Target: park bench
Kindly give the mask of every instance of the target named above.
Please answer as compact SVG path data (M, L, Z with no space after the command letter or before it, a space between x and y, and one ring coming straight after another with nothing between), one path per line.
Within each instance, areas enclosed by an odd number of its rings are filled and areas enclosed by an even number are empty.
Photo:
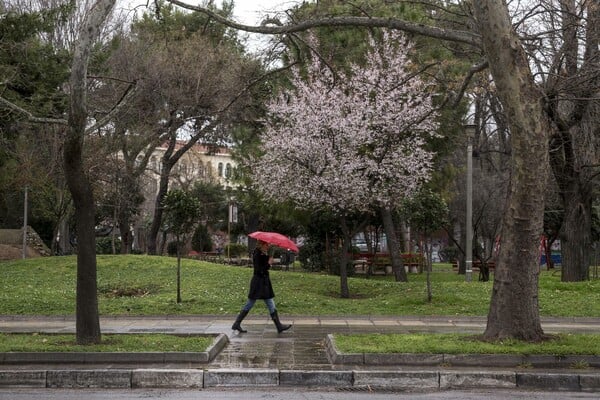
M223 254L215 251L206 251L200 252L192 250L188 253L188 257L193 258L204 261L215 262L220 262Z
M353 264L356 271L364 273L368 276L375 274L382 273L386 275L391 272L392 265L389 253L353 253ZM402 254L403 264L407 272L418 272L423 265L423 258L421 254L407 253Z
M486 262L485 265L488 269L486 272L481 269L483 263L479 260L474 260L472 263L472 273L479 273L479 281L488 281L490 272L495 270L495 261L491 260ZM456 259L453 263L453 270L458 272L458 262Z
M472 265L472 271L475 272L479 272L481 268L482 262L479 260L473 260ZM486 264L490 271L495 269L495 261L491 260L486 262ZM452 265L453 271L458 271L459 268L457 259L455 260Z

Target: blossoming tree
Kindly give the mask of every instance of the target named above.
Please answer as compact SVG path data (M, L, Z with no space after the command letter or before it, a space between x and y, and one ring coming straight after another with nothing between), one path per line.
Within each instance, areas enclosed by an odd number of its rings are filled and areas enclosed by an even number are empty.
M263 139L263 157L254 161L253 174L257 189L272 200L290 200L300 207L313 210L329 209L338 215L344 236L340 268L342 297L349 297L346 267L348 263L346 255L351 239L360 227L350 227L348 215L358 212L367 212L378 207L394 208L398 200L410 195L429 177L432 164L432 153L424 149L425 140L433 135L437 127L431 99L432 94L425 82L412 72L408 56L413 46L398 33L385 33L378 44L373 38L365 66L351 65L348 73L334 73L314 56L305 73L295 69L291 81L294 89L282 91L268 106L270 117ZM274 190L284 186L286 191Z

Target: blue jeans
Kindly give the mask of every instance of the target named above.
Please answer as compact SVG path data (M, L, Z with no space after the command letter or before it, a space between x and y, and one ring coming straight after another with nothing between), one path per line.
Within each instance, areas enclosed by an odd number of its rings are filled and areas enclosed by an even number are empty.
M268 299L264 299L264 301L268 309L270 314L273 314L276 310L275 303L272 297ZM248 299L248 300L242 309L244 311L250 311L256 302L256 300L254 299Z

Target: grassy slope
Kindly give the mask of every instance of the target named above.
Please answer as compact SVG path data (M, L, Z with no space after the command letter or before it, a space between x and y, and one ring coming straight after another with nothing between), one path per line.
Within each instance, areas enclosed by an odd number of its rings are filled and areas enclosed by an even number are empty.
M182 304L176 304L176 258L137 255L133 256L98 256L99 305L101 315L117 315L236 314L245 300L252 271L248 268L226 266L191 260L182 260ZM271 275L276 295L276 302L281 313L304 315L487 315L492 284L474 281L470 283L464 282L464 277L451 272L437 272L433 274L433 303L426 303L424 275L409 274L409 283L394 283L390 277L372 279L350 278L351 299L339 299L339 277L310 273L273 271ZM76 258L71 256L0 262L0 314L73 315L75 308ZM573 283L561 283L558 276L543 272L540 281L540 312L546 316L600 316L600 281Z

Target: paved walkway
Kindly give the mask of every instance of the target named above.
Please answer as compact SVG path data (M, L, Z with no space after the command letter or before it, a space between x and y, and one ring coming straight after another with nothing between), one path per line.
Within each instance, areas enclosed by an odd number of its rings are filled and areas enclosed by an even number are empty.
M310 370L322 370L337 369L328 360L325 347L325 337L331 333L375 333L441 332L483 333L487 319L480 317L341 317L280 316L283 323L293 323L293 328L286 332L278 334L273 324L267 316L252 314L241 324L249 332L242 334L232 331L231 327L234 317L230 316L107 317L101 318L101 328L103 333L137 333L141 332L168 333L225 333L229 339L229 343L221 353L207 366L211 368L264 368ZM30 332L71 333L75 332L75 321L73 317L52 317L0 316L0 332ZM542 326L545 332L550 333L565 332L600 333L600 318L542 318ZM0 367L6 369L6 365Z
M514 368L520 363L512 360L509 368L502 368L487 358L464 368L454 364L419 367L394 363L390 365L339 365L330 363L326 351L326 336L331 333L408 332L451 332L482 333L485 327L485 318L477 317L353 317L349 318L294 316L281 315L282 323L293 323L293 328L279 335L268 317L255 314L246 319L242 325L249 331L241 335L231 330L233 317L213 316L133 317L101 317L102 333L135 333L142 332L227 334L230 343L209 363L182 362L172 363L137 363L132 359L99 363L99 354L93 355L93 363L72 363L40 362L38 353L31 353L31 359L14 364L0 363L0 393L4 387L65 388L103 387L108 388L201 388L241 386L328 387L344 390L441 390L475 388L579 391L600 392L600 374L597 369L590 368L581 370L569 368L544 370ZM0 316L0 332L30 332L75 333L75 318L51 317ZM541 323L547 333L568 332L600 332L600 318L544 318Z

